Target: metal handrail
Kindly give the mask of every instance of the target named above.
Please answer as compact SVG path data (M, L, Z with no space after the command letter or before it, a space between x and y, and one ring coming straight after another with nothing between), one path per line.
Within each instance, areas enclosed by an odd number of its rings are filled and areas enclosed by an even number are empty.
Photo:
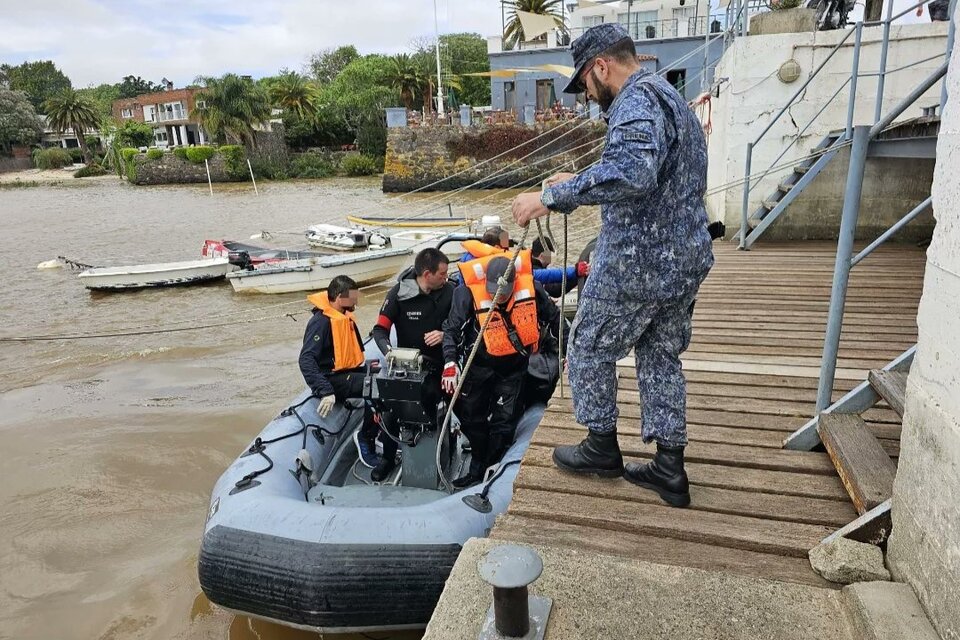
M750 170L752 163L752 157L753 149L759 142L772 128L800 96L804 94L807 88L820 72L854 33L860 33L861 29L849 31L831 50L825 58L791 97L775 116L771 118L767 125L755 139L747 145L747 156L745 164L746 169L742 202L740 241L740 248L745 250L749 215L749 198L751 190ZM763 178L769 173L769 169L763 174ZM843 86L850 82L849 77ZM796 139L791 143L791 147L795 143ZM775 161L771 167L776 165Z
M883 233L869 245L852 258L850 266L853 267L873 252L877 248L932 205L932 196L929 196L903 217Z
M760 177L755 180L756 185L764 180L774 168L779 166L778 164L788 152L803 136L816 119L820 116L850 82L852 78L848 77L838 88L832 96L824 103L820 109L808 122L800 132L795 135L790 143L772 163L768 168ZM841 138L833 144L848 139L845 134L838 137ZM824 148L824 154L828 151L830 147Z
M872 126L870 130L870 137L871 139L888 127L891 123L917 100L928 90L941 79L945 76L948 68L949 60L945 60L937 69L922 82L918 85L889 112Z
M887 75L899 72L919 65L928 62L944 57L946 53L941 53L936 55L913 62L897 68L887 70L883 72ZM874 77L878 76L882 73L879 70L875 72L863 73L859 74L861 78L866 77ZM879 121L879 116L874 119Z

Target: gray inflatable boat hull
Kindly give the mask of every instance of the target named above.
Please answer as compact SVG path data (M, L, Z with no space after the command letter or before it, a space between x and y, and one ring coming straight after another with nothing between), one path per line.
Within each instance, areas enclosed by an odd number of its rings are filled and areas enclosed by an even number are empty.
M311 431L266 444L260 453L248 450L227 469L213 489L199 556L198 570L201 587L210 601L233 611L295 627L327 632L364 631L425 626L462 546L471 537L487 537L497 515L507 510L519 465L543 413L543 404L528 408L518 423L515 441L501 463L501 472L487 494L493 509L483 514L463 502L465 496L479 493L483 484L452 494L400 486L325 486L323 481L309 489L304 479L295 477L298 453L305 448L315 469L322 470L353 444L352 434L359 425L362 411L351 411L339 406L323 421L316 417L317 400L304 393L295 402L305 402L297 411L307 422L318 423L335 436L324 435L322 443ZM280 415L258 435L263 442L302 430L296 414ZM246 475L269 466L273 467L246 484L241 481Z

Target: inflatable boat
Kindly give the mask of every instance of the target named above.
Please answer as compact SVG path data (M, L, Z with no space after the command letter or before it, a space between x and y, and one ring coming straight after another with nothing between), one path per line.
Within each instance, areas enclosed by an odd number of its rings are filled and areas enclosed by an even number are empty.
M457 492L448 481L466 473L471 458L466 440L457 434L456 424L442 434L419 400L423 379L417 354L396 348L377 374L369 374L370 400L386 410L379 414L393 426L402 454L401 463L383 483L372 482L369 469L359 461L353 436L362 422L363 406L337 406L324 420L317 416L317 399L305 392L270 422L220 478L213 490L199 556L198 569L201 587L211 602L238 613L321 633L370 631L425 627L463 544L470 538L487 536L497 515L507 510L520 461L543 414L544 404L529 405L519 419L513 443L500 462L488 468L485 482Z

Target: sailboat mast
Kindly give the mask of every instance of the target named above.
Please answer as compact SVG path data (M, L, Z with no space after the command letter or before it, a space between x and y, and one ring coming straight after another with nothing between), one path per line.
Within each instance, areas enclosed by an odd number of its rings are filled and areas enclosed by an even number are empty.
M440 39L438 18L437 11L437 0L434 0L435 27L436 35L436 43L435 48L437 72L437 111L438 115L443 116L445 112L443 91L442 86L441 66L440 55Z

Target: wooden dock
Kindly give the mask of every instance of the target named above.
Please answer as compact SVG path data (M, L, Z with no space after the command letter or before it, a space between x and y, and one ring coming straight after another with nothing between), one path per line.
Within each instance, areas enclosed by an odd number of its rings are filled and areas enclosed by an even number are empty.
M574 422L570 399L555 396L535 434L516 481L513 502L492 531L493 538L620 555L653 562L729 572L819 586L834 586L812 572L806 551L858 516L827 454L782 450L782 439L812 417L835 258L835 243L762 244L750 252L738 252L730 242L716 242L717 264L701 290L695 311L693 343L683 359L688 382L689 444L686 455L693 504L687 509L674 509L662 504L657 496L621 480L604 480L565 474L552 466L551 453L554 446L577 443L585 430ZM834 395L838 397L866 378L869 370L881 367L916 342L916 313L922 287L925 253L913 247L884 246L852 271ZM620 366L620 445L627 459L651 458L655 447L640 440L639 401L632 362ZM892 458L899 453L900 416L881 406L864 414L869 428Z

